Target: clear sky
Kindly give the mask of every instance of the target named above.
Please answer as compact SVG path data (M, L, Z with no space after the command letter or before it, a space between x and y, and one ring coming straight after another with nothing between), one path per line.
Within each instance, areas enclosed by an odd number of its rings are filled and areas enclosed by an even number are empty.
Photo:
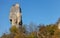
M20 4L22 11L22 15L23 23L26 24L30 24L28 23L33 22L37 24L49 24L57 22L57 21L60 16L60 0L0 0L0 36L4 33L9 32L9 28L11 27L9 20L9 15L11 6L16 3L18 2Z

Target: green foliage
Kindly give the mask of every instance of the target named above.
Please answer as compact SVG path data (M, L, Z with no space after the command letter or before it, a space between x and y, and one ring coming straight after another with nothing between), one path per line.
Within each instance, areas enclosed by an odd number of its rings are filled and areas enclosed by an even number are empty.
M13 37L15 38L26 38L24 34L25 33L20 33L20 32Z
M27 27L24 26L20 28L17 28L14 26L10 28L10 32L11 32L10 34L5 34L1 38L60 38L60 30L58 29L56 24L50 24L45 26L45 25L42 25L40 26L38 31L33 31L33 30L29 34L25 34L26 30L25 28ZM31 28L30 30L34 28ZM32 26L29 26L32 27ZM12 34L11 34L12 33Z
M42 25L39 29L38 38L60 38L60 31L57 26L57 24L51 24L49 25L44 26Z
M4 33L2 37L0 38L11 38L10 35Z
M37 38L37 36L35 32L30 33L27 37L28 38Z
M15 33L17 33L18 29L17 30L16 26L13 26L10 28L10 32Z

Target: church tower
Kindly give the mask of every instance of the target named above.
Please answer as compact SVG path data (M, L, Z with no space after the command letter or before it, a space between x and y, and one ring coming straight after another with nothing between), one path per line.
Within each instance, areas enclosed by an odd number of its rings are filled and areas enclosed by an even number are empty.
M13 5L10 10L10 17L9 15L10 22L12 26L16 26L18 28L22 26L22 18L21 9L18 3L14 5Z

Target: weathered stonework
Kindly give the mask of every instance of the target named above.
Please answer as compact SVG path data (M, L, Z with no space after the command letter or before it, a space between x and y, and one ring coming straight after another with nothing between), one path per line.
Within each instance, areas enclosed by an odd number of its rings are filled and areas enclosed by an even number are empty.
M12 25L12 26L16 26L17 28L22 26L22 18L21 9L18 3L14 5L13 5L10 10L10 14L9 18Z
M59 30L60 28L60 18L59 18L57 23L58 27Z

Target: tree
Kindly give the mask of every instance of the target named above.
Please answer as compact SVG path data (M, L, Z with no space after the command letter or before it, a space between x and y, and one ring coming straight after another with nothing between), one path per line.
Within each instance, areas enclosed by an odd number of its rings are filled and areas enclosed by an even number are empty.
M10 32L13 33L17 33L18 29L17 30L16 26L12 26L10 29Z

